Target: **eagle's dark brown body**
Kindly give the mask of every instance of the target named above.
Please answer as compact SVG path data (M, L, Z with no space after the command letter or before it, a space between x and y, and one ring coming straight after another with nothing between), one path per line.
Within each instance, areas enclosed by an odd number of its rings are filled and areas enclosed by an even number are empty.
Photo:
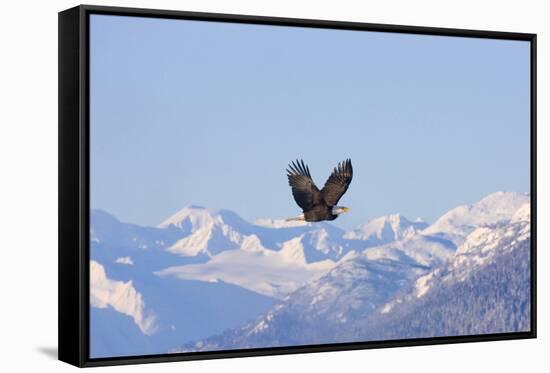
M339 216L332 213L332 207L322 204L314 206L309 210L304 211L304 220L308 222L316 222L328 220L334 220Z
M327 180L322 190L318 189L312 179L308 166L304 164L303 160L292 162L287 170L288 181L292 189L292 193L297 204L302 208L303 214L303 220L310 222L315 222L327 220L333 220L337 218L339 214L335 214L333 209L339 200L348 188L353 176L353 170L351 160L349 159L338 164ZM347 207L342 209L347 212Z

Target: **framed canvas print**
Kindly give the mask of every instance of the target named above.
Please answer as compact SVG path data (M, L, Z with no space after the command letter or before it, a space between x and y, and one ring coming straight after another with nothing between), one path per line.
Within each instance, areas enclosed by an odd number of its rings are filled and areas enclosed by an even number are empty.
M528 338L536 337L536 136L536 35L528 34L91 6L80 6L59 13L59 359L78 366L89 366Z

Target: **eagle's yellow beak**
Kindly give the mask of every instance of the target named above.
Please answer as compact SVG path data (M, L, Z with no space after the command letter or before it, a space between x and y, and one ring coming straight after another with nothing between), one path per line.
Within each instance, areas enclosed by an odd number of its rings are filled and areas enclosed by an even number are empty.
M346 212L347 212L351 209L347 207L343 207L343 211Z

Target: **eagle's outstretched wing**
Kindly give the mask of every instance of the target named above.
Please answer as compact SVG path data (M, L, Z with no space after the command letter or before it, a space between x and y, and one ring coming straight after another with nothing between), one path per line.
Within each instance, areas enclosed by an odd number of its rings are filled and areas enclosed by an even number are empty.
M333 206L337 204L339 200L347 190L352 180L353 174L353 170L351 160L347 159L336 166L326 182L321 192L322 197L328 206Z
M292 162L287 170L288 181L292 189L292 193L297 204L305 211L311 209L313 205L317 204L320 199L320 192L312 179L308 166L304 164L303 160Z

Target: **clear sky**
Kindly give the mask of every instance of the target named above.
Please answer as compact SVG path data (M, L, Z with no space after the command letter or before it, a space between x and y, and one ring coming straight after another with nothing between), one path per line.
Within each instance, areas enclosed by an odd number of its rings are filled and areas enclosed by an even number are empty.
M528 42L270 26L95 15L91 19L91 207L108 211L124 221L153 226L186 205L201 205L213 209L228 208L247 219L292 217L300 213L287 184L285 169L290 160L304 158L319 188L340 160L352 158L355 179L339 204L352 209L333 223L349 229L374 217L398 212L412 219L419 217L431 222L448 209L464 203L471 203L496 190L529 192L529 46Z

